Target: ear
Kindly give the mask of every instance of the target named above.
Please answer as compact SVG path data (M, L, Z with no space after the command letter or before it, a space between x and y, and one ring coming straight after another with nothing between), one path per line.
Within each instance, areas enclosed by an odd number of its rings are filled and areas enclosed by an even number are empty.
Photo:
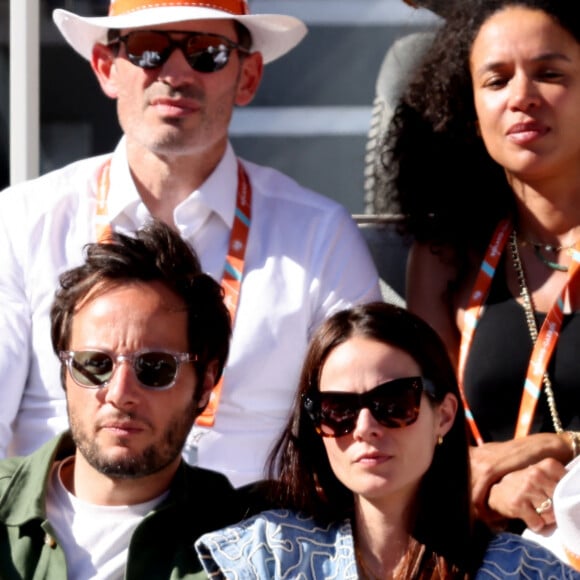
M242 66L238 83L238 87L235 102L237 106L244 106L250 103L253 99L259 87L263 74L263 59L261 53L255 52L242 58L241 62Z
M198 409L204 409L207 405L209 401L211 393L217 381L218 373L218 364L215 360L208 363L205 374L203 378L203 385L198 404Z
M118 90L116 80L116 75L117 71L115 62L116 58L112 48L99 43L97 43L93 48L91 62L91 66L104 93L109 97L113 99L117 98L118 94Z
M458 409L459 404L457 398L451 393L447 393L442 401L439 405L438 412L439 417L437 429L435 434L436 438L446 435L451 428L455 419Z

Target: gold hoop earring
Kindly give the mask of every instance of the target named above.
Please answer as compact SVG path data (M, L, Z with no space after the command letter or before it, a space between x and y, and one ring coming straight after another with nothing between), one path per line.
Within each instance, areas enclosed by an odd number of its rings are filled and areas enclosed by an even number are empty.
M443 439L444 440L442 435L439 435L437 440L437 444L440 445L444 444L443 443Z

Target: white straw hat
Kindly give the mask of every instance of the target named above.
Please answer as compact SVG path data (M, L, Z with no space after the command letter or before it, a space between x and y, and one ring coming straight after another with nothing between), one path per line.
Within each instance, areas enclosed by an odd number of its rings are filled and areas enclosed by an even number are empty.
M250 31L252 38L251 50L261 52L265 63L273 61L291 50L303 39L307 32L306 25L299 19L288 15L270 14L250 14L246 0L111 0L108 17L83 17L62 9L54 9L53 20L66 41L85 59L91 60L93 46L97 43L107 44L107 34L109 29L128 29L197 20L220 20L229 19L238 21Z

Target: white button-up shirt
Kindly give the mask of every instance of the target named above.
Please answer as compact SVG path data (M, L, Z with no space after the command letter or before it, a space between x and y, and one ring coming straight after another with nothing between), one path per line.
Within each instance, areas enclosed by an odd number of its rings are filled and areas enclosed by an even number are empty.
M345 208L330 199L305 189L280 172L244 161L252 186L253 206L244 277L216 423L212 429L194 428L183 455L191 462L225 473L236 486L261 478L268 452L284 426L296 390L302 362L311 332L325 317L352 304L381 299L377 272L362 236ZM108 155L82 160L34 180L5 189L0 195L0 423L0 456L28 454L68 426L64 391L60 382L59 362L51 347L49 313L60 273L83 262L83 245L96 240L95 223L96 177ZM237 186L237 159L230 145L221 162L203 185L174 209L174 220L181 234L198 252L204 271L221 281L235 209ZM114 229L128 234L143 225L151 216L140 198L129 171L123 139L113 154L108 201L109 220Z

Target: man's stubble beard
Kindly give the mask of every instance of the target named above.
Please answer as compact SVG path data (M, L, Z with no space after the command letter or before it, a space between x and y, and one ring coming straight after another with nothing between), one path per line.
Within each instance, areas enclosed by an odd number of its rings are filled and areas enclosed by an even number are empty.
M157 473L172 463L181 453L187 437L193 425L198 405L192 400L186 409L179 410L168 424L160 439L152 443L139 452L134 452L121 458L110 458L96 439L90 437L73 414L69 413L69 423L73 439L78 450L90 466L102 474L115 479L136 479ZM123 438L119 438L118 445L124 445ZM131 413L125 413L122 417L131 417Z

